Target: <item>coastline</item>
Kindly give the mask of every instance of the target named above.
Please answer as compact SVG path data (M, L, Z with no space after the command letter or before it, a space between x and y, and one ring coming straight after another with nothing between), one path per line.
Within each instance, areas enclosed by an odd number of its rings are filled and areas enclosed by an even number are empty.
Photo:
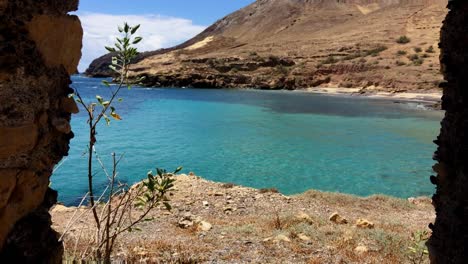
M307 92L320 94L333 95L339 95L352 96L372 98L393 100L409 102L417 102L430 105L439 104L441 101L442 91L436 91L434 90L426 92L419 92L415 91L407 92L387 92L380 90L371 89L362 91L364 90L361 88L342 88L322 87L306 88L305 91Z

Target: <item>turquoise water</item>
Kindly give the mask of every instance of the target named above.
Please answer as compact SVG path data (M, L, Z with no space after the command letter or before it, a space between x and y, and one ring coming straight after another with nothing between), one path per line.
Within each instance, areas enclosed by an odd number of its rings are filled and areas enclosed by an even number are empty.
M100 126L96 149L109 166L110 152L124 153L125 157L119 168L120 179L132 183L146 177L147 171L156 167L172 169L183 165L185 174L191 171L207 179L223 182L229 182L259 188L274 187L286 194L300 193L312 188L327 191L345 192L358 195L385 194L400 197L406 197L432 194L434 189L427 178L431 175L432 155L436 146L431 142L438 134L442 115L440 111L421 110L416 104L394 102L386 100L329 96L287 91L169 89L168 89L135 88L129 91L125 89L121 95L125 100L116 107L123 120L112 122L110 127ZM75 136L71 143L70 154L56 170L52 178L52 187L60 192L59 200L67 204L76 204L86 191L86 158L83 154L86 148L86 118L83 111L72 118L72 126ZM107 95L106 88L100 85L101 80L75 76L73 85L84 97L93 98L96 94ZM101 189L105 184L105 175L97 168L95 181Z

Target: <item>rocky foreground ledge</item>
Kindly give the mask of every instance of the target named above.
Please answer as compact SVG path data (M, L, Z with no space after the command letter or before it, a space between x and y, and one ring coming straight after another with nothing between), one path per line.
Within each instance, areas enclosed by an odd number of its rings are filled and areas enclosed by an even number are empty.
M175 190L170 194L172 209L171 213L160 207L152 212L154 220L140 225L141 231L129 233L122 236L117 246L115 260L149 263L325 263L412 263L413 259L422 257L422 263L428 263L427 256L409 248L416 248L421 239L413 234L429 232L428 224L434 221L435 215L429 198L411 198L406 200L380 196L361 198L349 195L321 192L312 190L300 195L285 196L272 189L255 189L232 185L212 182L193 175L179 175L176 180ZM85 249L87 245L78 243L75 248L76 237L92 236L89 230L93 223L91 214L85 214L64 238L66 255ZM86 209L58 205L51 210L54 228L60 232L64 231L68 221L77 210L82 211Z

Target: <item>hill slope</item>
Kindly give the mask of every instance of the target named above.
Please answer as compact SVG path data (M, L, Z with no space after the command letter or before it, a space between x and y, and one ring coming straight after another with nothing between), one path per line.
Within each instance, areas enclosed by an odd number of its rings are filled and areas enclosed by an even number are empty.
M435 89L442 79L439 73L439 51L437 47L441 23L446 14L445 1L439 0L260 0L220 20L192 39L173 48L143 54L133 66L133 75L146 76L146 86L184 86L205 88L238 87L247 87L269 89L296 89L320 86L361 87L371 90L375 89L391 91ZM107 55L95 61L87 71L88 75L106 75L102 71L111 56ZM405 44L397 43L399 36L407 36L411 42ZM102 63L101 68L95 66Z

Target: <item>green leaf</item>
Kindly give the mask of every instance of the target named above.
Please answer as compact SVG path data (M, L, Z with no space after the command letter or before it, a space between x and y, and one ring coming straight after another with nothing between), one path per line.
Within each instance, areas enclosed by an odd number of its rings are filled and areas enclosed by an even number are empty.
M96 98L101 105L103 101L103 98L101 96L97 95L96 94Z
M129 29L129 26L125 21L124 25L124 29L122 30L126 33L128 33Z
M142 39L142 37L136 37L132 43L133 44L138 44Z
M124 29L120 26L118 26L118 30L121 34L122 33Z
M101 105L106 106L110 104L110 101L105 101L101 103L103 104Z
M174 171L174 175L175 174L179 172L184 168L180 166Z
M123 98L118 98L118 102L122 102L123 100Z
M105 45L105 49L110 52L116 52L115 48L110 47L106 46Z
M140 27L140 25L137 25L133 27L131 31L131 34L135 34L136 32Z
M103 80L102 83L103 84L108 87L110 87L110 83L106 80Z
M110 124L110 120L108 116L104 114L103 116L106 122L106 125L109 126Z
M166 202L163 203L167 210L170 211L172 208L170 204Z

